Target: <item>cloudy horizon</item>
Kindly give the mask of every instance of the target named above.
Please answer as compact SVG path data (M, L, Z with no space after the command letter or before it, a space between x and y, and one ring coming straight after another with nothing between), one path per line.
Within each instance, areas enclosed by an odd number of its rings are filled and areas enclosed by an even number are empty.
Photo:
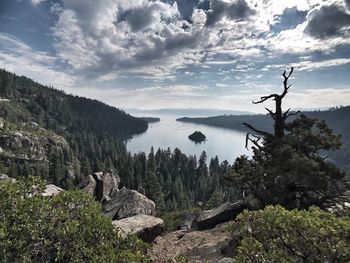
M1 0L0 5L0 67L70 93L96 99L120 108L156 109L161 108L211 108L263 112L261 105L252 105L251 101L267 94L280 92L282 88L282 72L294 65L295 71L290 81L293 86L285 102L285 107L300 108L322 108L350 104L350 0L262 0L107 0L103 1L85 0Z

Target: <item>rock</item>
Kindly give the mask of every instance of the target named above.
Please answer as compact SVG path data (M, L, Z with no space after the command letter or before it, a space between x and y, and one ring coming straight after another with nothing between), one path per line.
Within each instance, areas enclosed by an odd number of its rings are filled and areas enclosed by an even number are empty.
M55 196L64 191L63 189L52 184L48 184L50 185L46 185L46 187L43 193L42 192L42 196Z
M201 132L199 131L195 131L194 133L188 136L189 139L197 143L198 143L202 142L206 140L206 136Z
M350 189L342 194L334 198L326 200L320 207L325 210L340 216L350 216Z
M218 263L233 263L234 262L233 258L224 258L220 260L219 259Z
M134 190L130 190L125 188L123 188L117 192L115 192L113 196L109 199L104 200L102 203L103 208L103 212L114 220L130 217L140 214L151 215L155 215L155 203L143 195Z
M120 179L118 175L115 170L109 169L109 170L98 172L88 176L78 187L79 188L95 197L97 201L109 200L111 195L118 191L119 183L120 183Z
M5 174L0 174L0 183L4 183L10 181L14 181L16 180L12 178Z
M239 201L235 203L230 203L228 202L215 209L203 211L199 213L197 218L196 221L196 225L197 225L199 229L208 229L212 228L221 223L229 221L235 219L237 215L241 213L246 207L243 201Z
M196 227L194 226L197 215L196 213L189 212L185 212L180 216L182 217L181 226L181 230L187 231L192 229Z
M185 262L197 262L199 263L208 262L216 263L228 256L221 254L221 247L229 241L230 239L229 233L225 229L226 225L224 224L216 228L208 230L188 232L184 236L182 231L170 232L157 238L153 243L153 245L149 252L149 254L153 262L179 262L177 259L181 256L189 260ZM178 236L182 236L180 240Z
M163 233L164 229L164 222L162 219L147 215L140 214L135 216L113 221L113 225L118 228L119 228L122 235L123 236L131 235L135 234L144 241L150 243L158 236Z
M91 175L90 175L84 179L78 186L78 188L87 193L93 196L95 196L96 186L97 184L93 176Z

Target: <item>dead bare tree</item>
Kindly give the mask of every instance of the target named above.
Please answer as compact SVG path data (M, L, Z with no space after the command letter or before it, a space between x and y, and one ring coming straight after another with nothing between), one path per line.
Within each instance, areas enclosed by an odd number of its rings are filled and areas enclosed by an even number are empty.
M251 125L247 123L242 123L252 131L252 133L248 133L246 137L246 148L249 141L253 143L256 147L261 148L259 144L261 137L268 137L283 138L284 134L286 119L291 116L299 113L299 111L295 112L290 112L290 108L285 112L282 111L282 101L288 92L288 91L291 86L292 85L288 85L288 81L293 72L294 68L292 67L288 74L285 70L282 75L284 79L283 82L284 89L282 94L269 94L271 95L261 97L260 100L251 102L254 104L259 104L264 102L269 99L273 99L275 102L275 111L271 110L272 109L265 108L273 119L274 121L274 134L264 131L257 129Z

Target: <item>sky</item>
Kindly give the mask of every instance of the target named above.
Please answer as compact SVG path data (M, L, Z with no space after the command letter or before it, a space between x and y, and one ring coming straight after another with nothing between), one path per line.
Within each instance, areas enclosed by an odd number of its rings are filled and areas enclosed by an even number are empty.
M99 0L0 0L0 68L29 77L43 84L52 86L72 94L93 98L123 109L135 108L142 109L173 108L211 108L263 112L265 106L271 106L271 102L264 105L253 105L251 100L258 100L260 96L282 92L282 72L293 66L295 70L290 80L291 88L284 102L284 107L301 108L322 108L350 104L350 0Z

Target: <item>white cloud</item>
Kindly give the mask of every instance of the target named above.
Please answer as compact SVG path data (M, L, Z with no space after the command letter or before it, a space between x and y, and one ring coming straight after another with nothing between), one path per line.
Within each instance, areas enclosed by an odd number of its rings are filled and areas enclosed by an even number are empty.
M282 31L276 34L270 31L272 25L276 24L286 8L295 8L300 11L310 11L321 6L335 4L344 6L343 0L293 0L289 1L269 0L258 2L251 0L220 1L226 6L239 6L249 11L245 17L234 18L235 13L220 10L220 6L208 11L196 8L192 12L192 23L183 19L176 3L172 4L159 0L135 0L131 1L117 0L96 1L92 0L64 0L64 9L59 12L59 18L53 30L56 41L55 47L59 57L71 65L78 73L93 76L107 75L112 72L117 72L119 76L130 74L138 74L143 77L155 80L174 79L174 72L190 65L207 65L232 63L224 61L230 60L234 63L244 63L241 59L251 60L261 57L277 57L283 54L295 54L303 56L315 51L327 53L333 52L338 45L350 44L350 38L337 37L323 41L311 37L304 32L308 21L298 25L294 28ZM214 17L213 23L210 27L206 26L209 16Z
M38 5L43 2L47 0L31 0L31 2L34 6Z
M57 62L56 58L43 52L34 51L27 45L21 41L7 34L0 33L0 67L18 74L27 76L43 84L52 85L56 88L65 90L74 85L75 79L74 77L55 68L55 63Z

